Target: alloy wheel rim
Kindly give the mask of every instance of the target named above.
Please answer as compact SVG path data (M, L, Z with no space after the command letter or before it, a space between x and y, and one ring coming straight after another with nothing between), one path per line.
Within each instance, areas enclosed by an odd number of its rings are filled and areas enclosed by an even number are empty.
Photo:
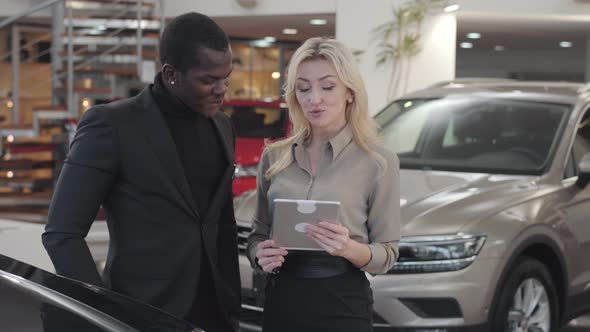
M528 278L521 283L514 294L512 304L509 310L507 319L508 331L513 332L550 332L551 321L550 304L547 291L542 283L538 280L534 278Z

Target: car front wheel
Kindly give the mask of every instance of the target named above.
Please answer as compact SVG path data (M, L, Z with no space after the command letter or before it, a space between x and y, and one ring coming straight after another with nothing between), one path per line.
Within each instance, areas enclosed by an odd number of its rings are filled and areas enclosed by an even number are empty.
M498 332L502 331L509 332L556 332L558 328L558 295L552 277L546 266L537 260L530 258L519 259L498 289L500 293L497 299L490 322L490 331Z

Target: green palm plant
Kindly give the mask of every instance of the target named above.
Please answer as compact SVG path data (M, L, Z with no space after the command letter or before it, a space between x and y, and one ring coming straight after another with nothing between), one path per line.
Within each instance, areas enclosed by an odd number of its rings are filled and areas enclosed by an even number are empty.
M407 87L411 69L411 64L410 60L421 51L420 42L420 32L423 20L430 11L443 9L448 0L410 0L399 6L392 6L393 19L378 26L371 31L373 42L377 42L377 57L376 62L378 66L383 66L391 63L391 72L387 89L387 100L391 102L399 93L403 94L407 92Z

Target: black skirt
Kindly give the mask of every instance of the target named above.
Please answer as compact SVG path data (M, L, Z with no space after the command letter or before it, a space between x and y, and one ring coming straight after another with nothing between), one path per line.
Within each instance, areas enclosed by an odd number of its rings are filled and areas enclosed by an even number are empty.
M372 291L364 272L355 268L334 276L326 277L307 277L281 270L279 274L270 277L265 292L266 296L264 308L264 315L263 332L316 332L365 332L372 331ZM285 263L290 260L288 256Z

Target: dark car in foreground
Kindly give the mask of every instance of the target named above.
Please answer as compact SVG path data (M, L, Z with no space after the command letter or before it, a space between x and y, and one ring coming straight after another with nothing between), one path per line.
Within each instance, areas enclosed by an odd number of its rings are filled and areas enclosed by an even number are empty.
M127 332L138 331L155 332L159 331L182 332L203 332L188 323L156 308L124 296L98 287L55 275L22 262L0 254L0 331L7 332L106 332Z

